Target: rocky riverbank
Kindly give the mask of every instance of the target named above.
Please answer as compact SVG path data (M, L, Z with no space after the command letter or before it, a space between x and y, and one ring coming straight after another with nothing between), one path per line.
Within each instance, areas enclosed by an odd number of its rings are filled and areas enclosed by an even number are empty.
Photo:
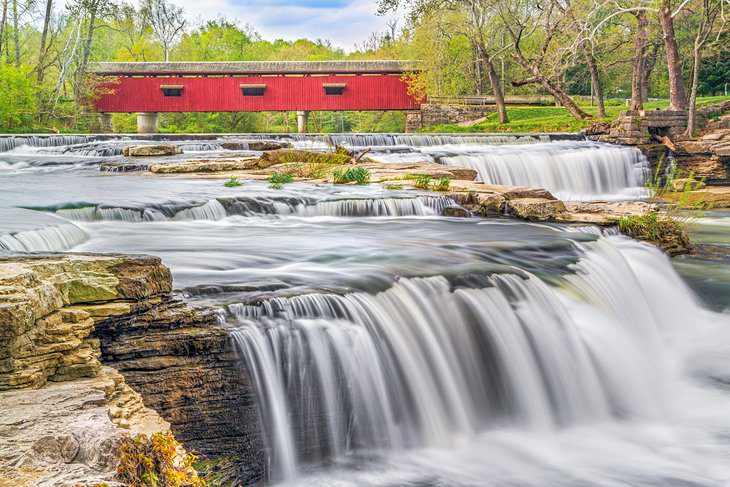
M245 482L262 477L264 469L256 409L251 393L229 347L227 334L211 313L186 306L171 294L171 275L157 258L141 256L54 254L0 257L0 409L6 412L0 421L0 486L50 486L89 483L113 483L120 457L119 444L124 435L172 431L185 447L205 456L206 461L237 457L236 471L215 473Z

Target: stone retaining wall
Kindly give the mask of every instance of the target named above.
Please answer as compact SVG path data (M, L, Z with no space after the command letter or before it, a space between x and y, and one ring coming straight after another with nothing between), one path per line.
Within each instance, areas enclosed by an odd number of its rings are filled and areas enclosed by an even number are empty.
M406 123L406 132L416 132L422 128L435 125L461 123L471 122L476 123L488 114L496 111L496 106L490 105L438 105L424 104L418 112L412 112L407 114Z

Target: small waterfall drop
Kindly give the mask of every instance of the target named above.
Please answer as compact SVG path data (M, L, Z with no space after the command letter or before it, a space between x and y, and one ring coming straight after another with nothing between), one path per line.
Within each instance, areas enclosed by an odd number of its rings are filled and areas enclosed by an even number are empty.
M486 429L509 425L536 431L551 431L569 426L631 418L661 418L666 412L666 395L657 325L651 316L657 295L645 293L653 278L636 276L635 260L626 258L620 247L605 238L585 246L586 254L557 288L528 273L473 276L454 283L443 277L402 279L381 293L313 294L267 300L258 305L229 305L229 313L239 327L230 335L257 387L264 424L272 449L272 476L291 480L302 464L321 463L361 451L381 451L417 447L448 447L461 438L470 437ZM662 268L668 265L658 253L643 251L642 258ZM637 315L642 320L642 329L634 327Z
M623 191L642 187L648 175L649 167L646 159L638 149L607 144L580 142L555 142L548 144L537 144L521 147L497 146L489 150L481 148L454 148L438 159L443 164L470 168L477 171L479 181L491 184L545 188L568 199L590 195L604 195L619 194Z

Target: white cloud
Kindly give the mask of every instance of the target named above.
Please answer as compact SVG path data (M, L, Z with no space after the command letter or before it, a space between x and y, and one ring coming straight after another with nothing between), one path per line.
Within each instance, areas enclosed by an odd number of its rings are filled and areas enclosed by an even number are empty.
M265 38L271 40L276 39L295 40L300 38L319 39L328 39L336 46L352 51L355 44L367 39L373 31L383 31L390 17L377 15L377 0L310 0L299 2L291 2L284 0L178 0L174 2L185 8L188 17L192 20L209 20L221 17L231 20L237 20L242 24L250 24Z

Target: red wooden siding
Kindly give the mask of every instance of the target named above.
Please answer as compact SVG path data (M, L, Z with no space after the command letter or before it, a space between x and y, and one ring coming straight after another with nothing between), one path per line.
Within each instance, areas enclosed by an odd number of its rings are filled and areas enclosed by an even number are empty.
M94 105L99 112L178 112L273 111L306 110L316 111L365 110L418 110L422 102L408 94L406 83L398 73L385 75L269 76L184 77L176 76L154 77L112 77ZM266 84L264 96L243 96L240 84ZM181 97L164 97L160 85L184 85ZM325 83L345 83L346 87L341 95L326 95L323 87Z

